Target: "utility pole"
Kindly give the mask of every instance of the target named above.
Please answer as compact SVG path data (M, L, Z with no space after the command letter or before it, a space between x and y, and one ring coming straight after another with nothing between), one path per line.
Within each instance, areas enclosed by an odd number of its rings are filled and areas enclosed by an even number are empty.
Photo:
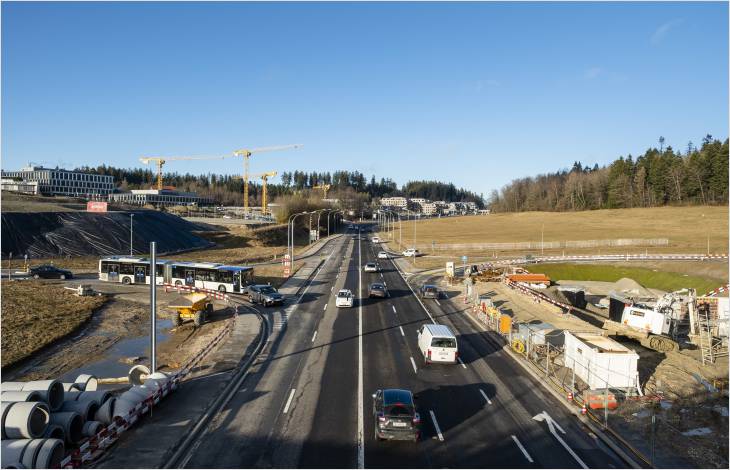
M156 361L156 276L156 242L152 241L150 244L150 305L151 321L150 325L151 355L151 373L155 373L157 364Z
M541 235L541 255L544 255L544 223L542 224Z
M133 256L133 221L134 213L130 214L130 256Z

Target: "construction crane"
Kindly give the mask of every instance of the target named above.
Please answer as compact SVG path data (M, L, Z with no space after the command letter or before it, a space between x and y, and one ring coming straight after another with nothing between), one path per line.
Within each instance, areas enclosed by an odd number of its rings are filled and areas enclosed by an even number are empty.
M282 150L291 149L302 147L302 144L293 144L289 145L268 147L249 149L241 149L234 151L234 156L239 157L243 157L244 165L244 170L243 174L244 186L243 192L244 196L244 213L248 213L248 185L250 176L249 173L249 157L253 154Z
M222 159L228 156L203 156L199 157L187 156L173 156L171 157L141 157L140 161L145 164L148 164L152 161L156 162L157 166L157 190L163 190L163 185L162 170L163 166L167 161L190 160L203 160Z
M323 185L317 185L313 186L313 189L322 189L323 191L323 199L327 199L327 194L332 185L328 184L325 184Z
M262 184L262 203L261 201L262 209L262 215L266 215L268 213L267 204L267 184L268 178L277 176L277 171L268 172L259 174L248 175L251 178L261 178L263 183Z

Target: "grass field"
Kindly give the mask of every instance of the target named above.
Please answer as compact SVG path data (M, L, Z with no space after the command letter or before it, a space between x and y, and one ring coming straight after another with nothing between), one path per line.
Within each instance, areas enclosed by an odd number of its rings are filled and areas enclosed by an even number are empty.
M537 264L526 267L532 272L546 273L552 280L577 280L615 282L622 278L630 278L636 281L644 287L660 289L669 292L679 290L683 288L695 288L699 296L724 284L723 280L638 267L616 266L601 264Z
M106 296L78 297L61 286L28 280L30 281L2 281L1 325L2 359L2 367L15 363L56 340L74 331L88 320L94 311L102 306L107 300Z
M544 242L586 240L598 240L626 238L669 238L669 246L657 247L600 248L602 253L651 252L706 253L708 236L712 253L728 253L728 206L697 206L603 210L576 212L532 212L493 214L482 216L470 216L427 219L416 222L416 239L421 250L427 253L431 252L432 242L439 244L540 242L544 226ZM402 242L404 246L412 246L414 238L414 222L405 220L402 224ZM397 246L401 236L397 221L392 235ZM497 256L516 253L520 250L496 252ZM562 250L546 250L544 254L562 253ZM566 252L586 251L574 249ZM495 255L490 249L489 256ZM541 251L532 249L532 253Z

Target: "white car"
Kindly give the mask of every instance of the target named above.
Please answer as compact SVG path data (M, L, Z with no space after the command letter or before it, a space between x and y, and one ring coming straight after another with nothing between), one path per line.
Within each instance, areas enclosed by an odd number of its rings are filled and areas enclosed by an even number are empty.
M379 237L375 236L372 237L372 242L375 243L380 243L380 241Z
M365 264L363 270L366 272L378 272L379 270L378 264L370 262L372 263L369 263Z
M336 299L336 307L352 307L354 299L351 291L347 289L339 290Z
M415 257L419 255L420 253L418 249L410 248L408 249L407 249L402 253L404 257Z
M377 256L377 258L382 259L387 259L389 258L388 253L384 251L380 251Z

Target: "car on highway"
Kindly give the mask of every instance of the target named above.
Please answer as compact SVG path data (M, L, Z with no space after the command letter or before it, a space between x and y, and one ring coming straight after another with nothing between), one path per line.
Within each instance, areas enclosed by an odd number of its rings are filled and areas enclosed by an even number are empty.
M380 240L378 236L373 236L372 238L372 242L375 243L380 243Z
M387 287L382 283L374 283L369 286L368 293L370 297L379 297L384 298L388 296Z
M363 270L366 272L377 272L381 269L379 267L375 262L365 263Z
M418 249L413 248L409 248L402 252L402 253L404 257L415 257L420 255L420 253Z
M336 307L353 307L354 299L352 292L348 289L342 289L338 291L336 299Z
M434 324L425 324L418 330L417 343L425 363L441 362L454 364L457 363L459 355L457 340L453 332L446 325Z
M46 279L70 279L74 277L71 271L59 268L52 265L40 265L29 269L29 275L35 279L43 278Z
M376 391L372 396L373 400L373 412L375 435L376 440L407 440L418 442L421 434L420 430L421 420L414 402L414 396L411 391L403 389L384 389Z
M428 298L437 299L441 296L437 286L430 284L423 284L419 289L420 298L424 299Z
M388 259L389 257L388 253L384 251L380 251L377 255L377 258L382 259Z
M259 285L249 285L243 293L249 298L250 302L260 304L265 306L280 305L284 303L284 296L276 290L277 289L267 284L263 284Z

